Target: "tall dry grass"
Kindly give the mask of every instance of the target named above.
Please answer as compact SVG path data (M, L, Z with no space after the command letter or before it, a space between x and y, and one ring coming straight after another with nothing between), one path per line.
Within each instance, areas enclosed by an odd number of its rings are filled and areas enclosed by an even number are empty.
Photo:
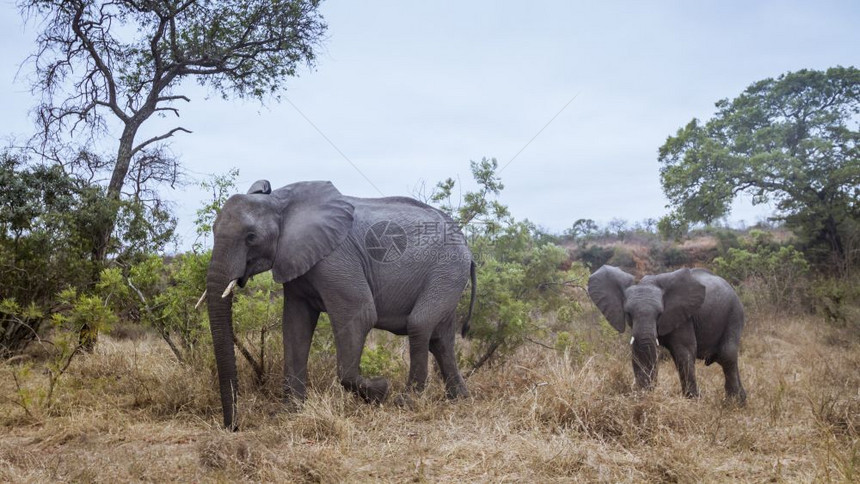
M633 391L627 337L596 330L587 314L569 328L576 344L564 354L532 344L496 365L482 369L469 379L473 399L448 403L437 378L410 408L367 405L339 389L330 357L312 362L311 392L306 404L297 412L285 412L278 398L278 370L262 388L254 388L252 371L241 364L241 433L227 433L220 428L220 413L211 361L205 357L186 366L178 364L160 341L149 337L135 340L101 340L95 353L77 359L61 382L52 408L32 408L30 416L19 406L12 374L20 363L0 365L0 482L119 482L142 481L214 482L596 482L858 482L860 476L860 346L856 332L833 328L810 316L779 318L765 314L751 316L743 342L741 373L750 398L745 409L723 404L723 375L718 366L697 365L701 399L682 399L677 375L670 361L661 361L657 389L647 394ZM22 385L35 391L44 376L34 370ZM399 389L404 375L397 375Z

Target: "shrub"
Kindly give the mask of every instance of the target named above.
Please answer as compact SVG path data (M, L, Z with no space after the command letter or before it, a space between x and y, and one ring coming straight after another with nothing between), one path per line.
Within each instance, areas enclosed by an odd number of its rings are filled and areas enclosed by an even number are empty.
M205 287L205 277L211 253L202 254L192 253L183 254L169 260L157 255L152 255L130 268L128 272L127 283L133 294L125 300L123 308L117 308L120 312L137 314L141 323L155 328L181 362L191 352L195 351L202 337L208 334L208 318L205 311L201 311L194 307Z
M511 217L506 207L495 199L504 188L497 174L497 160L484 158L479 162L471 162L472 174L480 189L465 193L456 209L451 200L455 185L454 179L450 178L437 184L434 193L427 198L452 217L470 236L471 249L477 264L477 303L472 315L470 344L472 352L470 360L473 370L479 368L497 354L508 354L524 342L528 335L539 334L543 328L539 326L539 315L554 311L570 302L569 289L571 285L584 286L589 272L582 264L570 264L568 253L536 226L526 220L517 222ZM469 305L469 295L467 290L459 305L458 314L465 315Z
M614 249L610 247L604 247L592 244L579 250L577 258L587 266L589 270L593 271L605 264L614 256Z
M0 358L7 358L20 353L33 341L39 337L39 330L45 315L32 300L27 306L23 307L13 298L0 300Z
M589 271L580 263L570 264L566 250L551 243L542 244L530 234L529 223L510 223L500 234L494 237L486 236L474 242L483 255L479 265L477 277L477 302L471 325L472 333L471 347L475 353L471 361L473 368L481 367L494 353L509 354L530 336L539 335L545 330L540 324L540 316L564 308L563 317L572 318L569 312L578 310L579 306L571 299L572 286L584 287ZM461 310L465 310L469 299L464 297L461 301Z
M386 340L377 342L375 345L365 347L361 356L360 367L362 375L371 376L382 376L391 377L400 371L403 361L401 357L392 349L389 341Z
M74 287L64 290L57 296L61 309L51 314L50 320L53 330L50 344L45 346L47 358L42 373L46 379L45 385L27 385L23 382L28 380L31 365L25 364L13 369L12 374L16 389L15 396L17 404L22 407L28 416L35 417L34 410L49 409L53 404L54 393L61 378L77 355L91 344L96 334L107 330L119 320L110 305L111 301L121 300L127 290L117 269L107 269L102 272L98 282L92 292L78 292ZM38 317L33 306L23 310L10 300L4 300L0 306L3 312L9 314L16 313L24 317Z
M657 231L660 236L665 239L672 239L677 241L683 238L687 233L689 229L689 223L677 214L676 213L672 213L661 218L657 223Z
M636 261L632 252L628 249L620 246L616 246L613 251L613 255L606 263L632 272L636 270Z
M691 257L687 252L674 245L670 245L663 248L656 246L651 249L650 253L651 257L656 263L658 267L669 270L687 265L691 263Z
M729 248L725 256L714 259L713 264L715 272L728 280L732 284L741 288L742 295L750 299L752 303L759 306L766 304L771 308L779 310L798 310L808 284L807 275L810 267L803 254L790 245L781 246L773 242L772 237L769 233L758 231L751 231L751 241L745 244L743 248Z
M820 278L813 282L811 290L812 298L816 312L823 316L830 323L843 326L852 321L857 322L857 307L860 302L860 286L856 281L838 278Z

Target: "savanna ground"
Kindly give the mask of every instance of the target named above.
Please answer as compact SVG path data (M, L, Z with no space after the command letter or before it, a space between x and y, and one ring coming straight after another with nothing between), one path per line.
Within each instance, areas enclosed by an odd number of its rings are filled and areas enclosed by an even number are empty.
M240 398L242 430L235 434L223 430L214 374L208 359L181 366L163 343L151 335L101 339L94 354L77 357L59 383L52 408L23 409L13 374L18 363L0 365L0 480L10 482L117 482L140 481L218 482L250 481L313 482L692 482L792 482L860 480L860 339L856 330L835 328L816 316L781 316L770 310L748 315L740 365L749 400L745 409L723 404L723 374L718 366L697 365L701 399L691 401L680 397L678 378L671 361L662 359L657 390L644 395L633 391L627 335L619 335L596 323L598 316L588 310L569 325L573 344L562 352L531 343L494 365L482 368L467 379L474 397L465 401L445 402L441 385L435 375L427 391L409 408L367 405L339 389L330 356L311 360L312 391L302 409L293 413L284 411L278 399L277 366L267 384L255 388L252 371L241 365L243 392ZM23 389L44 385L35 350L33 372L18 378ZM392 370L396 389L403 389L405 362Z

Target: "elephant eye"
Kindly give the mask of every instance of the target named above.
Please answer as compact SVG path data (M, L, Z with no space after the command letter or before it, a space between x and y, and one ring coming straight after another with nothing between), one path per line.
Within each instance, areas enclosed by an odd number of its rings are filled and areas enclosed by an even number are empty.
M250 244L254 242L256 239L256 234L252 232L250 233L248 233L246 237L246 243Z

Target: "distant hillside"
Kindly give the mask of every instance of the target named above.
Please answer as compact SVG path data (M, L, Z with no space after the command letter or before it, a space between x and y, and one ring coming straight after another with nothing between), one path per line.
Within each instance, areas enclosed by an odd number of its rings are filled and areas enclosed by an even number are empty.
M692 231L682 241L665 240L655 233L642 231L624 233L591 235L577 239L562 239L560 244L568 250L572 260L581 261L594 270L605 264L617 266L640 277L645 274L669 271L682 267L700 267L709 268L715 258L724 254L729 248L741 246L751 239L751 233L766 233L769 240L779 244L789 243L793 236L791 232L783 228L766 228L758 227L742 230L726 228L708 228Z

